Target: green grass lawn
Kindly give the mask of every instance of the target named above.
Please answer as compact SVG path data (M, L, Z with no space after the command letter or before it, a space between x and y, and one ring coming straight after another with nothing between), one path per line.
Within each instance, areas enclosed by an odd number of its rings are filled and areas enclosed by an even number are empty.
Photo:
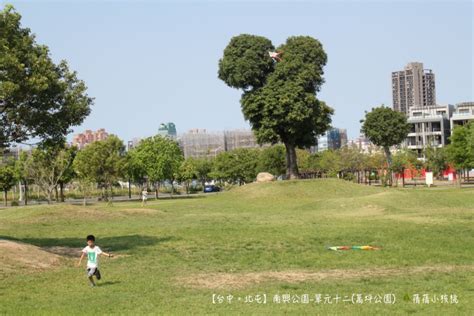
M65 255L58 264L48 268L36 269L20 266L9 270L0 268L0 314L177 314L181 315L198 314L396 314L473 315L474 305L474 190L453 188L386 189L359 185L337 180L308 180L249 185L208 197L152 201L143 208L137 203L117 203L112 206L98 205L84 207L64 205L0 209L0 238L32 245L51 251L51 247L83 248L86 234L95 234L100 247L119 256L113 259L101 258L102 280L96 288L88 287L84 269L75 267L76 259ZM368 244L383 247L378 251L328 251L327 246ZM396 304L377 303L375 297L394 293ZM432 301L445 295L457 295L458 304ZM246 297L266 296L267 303L244 302ZM234 297L231 303L212 303L218 295ZM363 298L362 304L341 301L360 293ZM332 304L314 302L317 294L331 297ZM417 304L412 301L417 293L421 299L427 293L431 302ZM291 303L273 302L274 297L287 298L289 293ZM307 304L300 300L307 294L311 300ZM342 299L335 303L336 295Z

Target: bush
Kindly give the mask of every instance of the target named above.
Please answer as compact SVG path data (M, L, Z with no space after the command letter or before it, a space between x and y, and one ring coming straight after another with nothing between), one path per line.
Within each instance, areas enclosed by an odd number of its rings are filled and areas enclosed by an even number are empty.
M343 175L343 179L347 181L355 181L355 177L356 178L354 174L350 173L346 173Z
M13 207L19 206L19 202L17 201L12 201L11 204L12 208Z

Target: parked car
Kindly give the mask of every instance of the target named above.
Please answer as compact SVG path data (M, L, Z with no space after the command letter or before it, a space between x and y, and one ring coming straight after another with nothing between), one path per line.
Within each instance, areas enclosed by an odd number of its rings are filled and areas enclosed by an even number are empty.
M213 185L205 185L204 188L203 192L205 193L220 192L221 190L221 188L217 186Z

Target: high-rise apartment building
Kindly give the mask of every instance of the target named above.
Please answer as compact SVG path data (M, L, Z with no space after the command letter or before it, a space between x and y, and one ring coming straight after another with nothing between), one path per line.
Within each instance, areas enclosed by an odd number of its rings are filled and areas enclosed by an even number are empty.
M436 105L435 76L431 69L423 69L423 63L413 62L405 66L404 70L400 71L392 72L392 85L393 105L393 109L397 111L409 114L410 108L415 107L431 106Z
M94 131L90 130L87 130L82 133L76 134L73 139L72 144L76 146L80 149L84 148L87 145L93 142L98 141L104 140L110 135L105 131L106 130L102 128L94 132Z

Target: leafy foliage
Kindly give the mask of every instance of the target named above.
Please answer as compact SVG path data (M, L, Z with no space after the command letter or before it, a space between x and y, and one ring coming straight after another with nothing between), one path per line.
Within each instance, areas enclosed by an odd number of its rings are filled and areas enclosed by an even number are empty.
M79 125L90 112L90 107L94 101L86 93L87 88L84 82L78 79L76 73L70 70L66 61L62 61L57 65L50 59L48 47L36 43L35 38L30 29L21 27L21 16L8 4L0 14L0 147L4 147L13 142L22 142L35 137L41 138L44 142L62 143L71 126Z
M11 164L1 164L0 167L0 190L4 192L4 199L5 207L7 204L7 193L15 184L17 179L15 175L15 170L13 165Z
M50 146L42 148L37 148L33 150L31 154L27 159L25 165L27 177L31 179L47 194L49 204L52 200L52 193L57 187L60 181L68 181L72 171L72 165L76 152L75 147L68 148L63 145L61 146Z
M316 98L316 93L324 81L323 77L323 68L326 63L327 57L320 42L313 38L306 36L297 36L288 38L285 44L281 45L277 50L283 53L282 61L274 64L268 53L273 47L270 41L264 38L245 34L234 37L224 51L224 56L219 63L219 78L231 87L239 88L244 90L241 100L241 106L245 119L249 121L259 143L274 143L281 142L285 144L286 152L286 170L289 178L298 177L297 161L295 147L307 147L314 144L316 136L323 134L329 126L333 110L323 102Z
M454 129L452 134L450 138L450 144L447 148L447 154L449 159L454 165L458 169L467 169L474 168L474 122L464 126L458 126Z
M124 158L124 147L123 143L118 137L111 135L105 140L93 142L77 153L74 163L74 169L80 180L88 186L92 181L100 185L104 190L105 197L107 200L107 189L111 188L112 184L118 180L123 173L125 163Z
M258 164L257 168L259 172L268 172L276 176L284 174L286 170L285 159L285 146L278 144L262 149L259 160L258 159Z
M135 165L142 169L139 173L146 175L148 179L151 183L158 183L165 180L173 180L178 173L182 162L184 159L182 152L177 143L173 140L160 136L154 136L142 140L137 147L133 149L133 156L135 160Z
M218 154L214 161L214 167L212 175L217 179L240 184L251 182L256 178L259 153L259 149L240 148L234 150Z
M383 148L389 148L392 146L398 145L404 141L408 134L410 127L407 121L407 119L404 113L398 112L382 105L381 107L373 108L371 112L366 113L365 120L362 120L362 131L369 140L374 144Z

